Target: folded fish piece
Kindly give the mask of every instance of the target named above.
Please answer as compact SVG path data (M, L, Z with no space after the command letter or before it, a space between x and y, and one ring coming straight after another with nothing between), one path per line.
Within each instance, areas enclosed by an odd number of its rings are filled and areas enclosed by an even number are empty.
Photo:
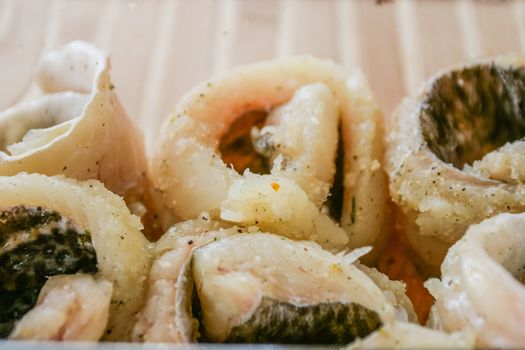
M84 339L97 340L100 336L100 325L96 325L95 330L81 330L81 323L92 318L104 319L104 313L109 314L108 325L102 328L106 340L128 340L134 323L134 317L142 302L146 277L150 267L151 256L150 245L141 233L142 226L138 217L132 215L121 198L105 189L101 183L95 180L81 182L61 176L49 177L43 175L23 173L12 177L0 176L0 290L0 337L52 339ZM49 313L53 313L64 326L61 330L49 329ZM76 307L79 303L86 306L92 304L94 309L83 312ZM92 275L94 279L79 277L78 273ZM64 304L56 303L61 294L64 298ZM59 276L56 280L52 284L48 277ZM63 319L67 308L72 314ZM88 298L99 298L99 300L82 300ZM108 292L111 302L106 303Z
M295 242L272 234L257 233L224 238L195 250L193 254L192 269L200 305L203 333L207 340L216 342L299 343L325 343L346 344L358 337L363 337L379 327L384 322L394 317L394 309L387 301L380 288L360 270L344 259L344 255L334 255L320 248L317 244L308 242Z
M408 240L423 262L436 273L449 247L463 235L468 226L502 212L522 212L525 208L525 187L522 182L524 169L520 162L525 134L524 104L525 88L525 60L520 57L501 57L476 62L442 71L427 81L417 96L405 100L397 110L388 127L387 141L388 145L386 167L390 177L390 190L394 200L403 211Z
M139 318L135 332L136 340L148 342L193 342L197 341L224 342L347 344L359 337L364 337L382 325L398 318L405 320L416 318L410 302L395 283L391 285L380 277L376 270L363 271L352 263L369 249L355 253L334 255L313 242L293 241L281 236L265 233L247 233L239 227L221 228L210 226L211 231L187 235L181 234L162 237L160 241L162 248L152 266L146 305ZM387 288L383 291L366 273L371 274Z

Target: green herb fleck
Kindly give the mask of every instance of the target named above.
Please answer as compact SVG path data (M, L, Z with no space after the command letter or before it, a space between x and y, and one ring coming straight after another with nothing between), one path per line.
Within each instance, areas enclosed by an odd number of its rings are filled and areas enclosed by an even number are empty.
M351 224L354 224L356 220L356 201L355 196L352 196L352 208L350 217L351 221Z

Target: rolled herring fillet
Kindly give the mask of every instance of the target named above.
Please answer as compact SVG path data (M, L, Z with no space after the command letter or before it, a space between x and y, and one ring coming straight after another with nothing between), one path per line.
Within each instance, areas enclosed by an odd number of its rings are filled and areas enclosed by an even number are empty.
M525 214L512 214L504 213L471 226L462 238L451 247L441 267L442 279L431 279L425 284L436 300L434 307L434 323L447 331L470 330L475 336L477 347L504 348L520 348L525 346L525 336L522 325L525 320L525 288L523 284L525 273Z
M37 68L34 83L40 90L39 96L11 107L0 112L0 175L14 175L20 172L39 173L51 176L60 174L81 180L96 179L102 182L111 191L125 197L126 201L135 212L143 214L145 204L153 218L153 198L147 177L147 164L142 136L127 116L119 101L110 77L110 63L108 54L85 42L75 41L44 56ZM155 224L148 215L148 223Z
M132 215L121 198L105 189L96 179L83 182L61 176L49 177L44 175L23 173L12 177L0 176L0 295L0 337L27 338L33 335L39 339L84 339L85 333L78 330L79 323L92 317L104 319L104 313L109 313L107 327L103 328L105 340L128 340L143 297L146 278L151 264L151 246L141 233L142 225L138 217ZM58 323L64 324L61 330L49 330L48 317L52 312ZM84 313L76 307L80 304L87 306L91 303L94 309ZM100 335L97 327L90 335L91 339ZM63 305L56 302L63 296ZM105 300L109 292L110 304ZM70 314L63 319L67 309ZM57 276L52 282L48 277ZM81 278L78 274L88 275Z
M274 234L251 232L235 227L225 228L201 223L199 227L207 229L198 234L192 229L188 235L173 232L159 240L158 256L153 264L146 306L135 329L138 340L160 342L222 342L347 344L359 337L364 337L381 326L398 318L406 321L415 318L411 303L401 291L399 282L393 282L371 269L364 272L352 263L370 249L359 249L351 253L334 255L313 242L295 241ZM383 291L376 281L386 287Z
M502 212L522 212L525 208L525 187L522 181L525 175L522 163L525 132L525 61L522 57L509 56L475 62L442 71L427 81L416 96L403 101L388 125L386 166L390 179L390 189L393 199L402 209L409 243L421 259L432 269L437 270L449 247L463 235L468 226Z
M332 62L306 57L299 57L286 60L265 62L239 68L221 77L198 86L185 95L174 112L163 124L160 142L152 162L152 170L155 187L162 193L165 205L183 220L193 219L203 210L213 217L247 227L255 224L263 230L290 237L314 240L326 248L338 250L373 245L379 250L389 232L389 202L386 173L382 170L383 144L382 117L361 74L349 74Z

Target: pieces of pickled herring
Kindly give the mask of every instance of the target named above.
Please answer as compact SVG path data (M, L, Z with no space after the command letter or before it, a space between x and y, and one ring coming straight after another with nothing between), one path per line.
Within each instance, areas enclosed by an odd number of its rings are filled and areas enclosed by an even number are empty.
M344 68L330 61L305 56L265 62L238 68L222 76L199 85L186 94L162 127L160 146L154 154L151 167L156 188L162 193L164 204L183 220L193 219L204 210L216 219L220 217L222 203L227 199L231 185L242 177L235 169L249 169L252 173L265 171L266 165L261 154L265 155L273 162L274 178L291 178L316 208L324 206L323 198L330 188L329 199L332 217L342 225L348 240L343 247L349 249L371 245L375 248L372 253L376 257L384 246L391 229L388 180L382 167L384 150L383 135L383 117L361 72L346 72ZM267 114L270 116L259 132L254 132L256 149L262 154L255 152L248 134L253 125L261 127ZM308 237L320 235L315 229ZM228 166L237 161L233 168Z
M237 235L220 239L195 250L193 254L192 272L198 297L204 339L214 342L301 343L326 343L347 344L359 337L363 337L395 318L395 309L387 300L380 288L364 273L352 264L353 259L341 254L335 256L312 242L301 242L266 233L254 233Z
M427 264L432 273L436 274L448 248L461 237L469 226L503 212L522 212L525 208L525 187L522 181L525 177L525 169L522 164L525 132L524 106L525 86L525 59L519 55L486 59L443 70L427 81L417 95L404 101L390 120L388 129L387 170L390 176L390 190L393 199L403 211L408 241L421 260Z
M525 288L523 284L525 277L525 214L500 214L476 225L472 225L461 239L451 247L441 267L442 279L430 279L426 285L436 300L434 307L434 322L447 331L455 331L465 329L472 331L476 339L476 346L481 347L506 348L520 348L525 346L525 336L522 325L525 321Z
M23 172L44 174L50 176L63 174L68 177L80 180L95 179L100 181L111 191L124 197L130 208L141 217L146 227L144 232L151 239L158 238L159 225L170 219L156 198L156 193L150 188L147 163L142 136L125 112L118 98L110 76L110 59L107 53L86 42L75 41L45 54L38 64L30 91L34 92L28 100L16 104L4 111L0 111L0 175L11 176Z
M363 337L381 326L395 320L415 320L415 314L400 282L390 281L376 270L354 265L357 259L370 251L369 247L355 250L347 254L332 254L313 242L290 240L284 237L266 233L250 233L238 227L226 227L205 215L198 219L179 223L158 241L157 256L152 266L145 305L134 331L134 340L146 342L197 342L331 343L346 344L359 337Z
M142 304L147 274L151 264L150 245L140 231L142 227L139 218L131 214L122 198L109 191L99 182L95 180L81 182L61 176L52 177L36 174L22 174L14 176L0 176L0 269L0 336L5 337L9 335L14 324L35 307L39 293L50 277L81 272L93 275L97 282L93 290L98 291L99 281L106 280L112 284L111 301L108 305L109 318L102 337L107 340L128 340L139 308ZM82 290L68 295L75 296L70 300L64 297L64 305L58 305L54 296L62 293L60 288L46 294L41 309L45 311L52 301L53 310L69 310L84 317L75 311L77 302L85 296L83 286L91 290L90 283L76 282L67 290ZM33 330L38 322L46 323L45 317L34 316L27 320ZM69 336L84 334L72 330ZM92 301L84 300L78 302L87 305ZM51 325L41 324L42 330ZM30 333L24 332L25 337Z
M41 60L36 71L34 82L41 92L36 98L13 106L5 111L0 111L0 175L14 175L23 171L54 175L61 174L81 180L90 179L97 179L104 183L110 190L129 199L138 200L144 193L144 187L147 181L145 174L147 167L142 137L127 116L114 91L110 75L110 63L108 54L86 42L74 41L59 49L47 53Z

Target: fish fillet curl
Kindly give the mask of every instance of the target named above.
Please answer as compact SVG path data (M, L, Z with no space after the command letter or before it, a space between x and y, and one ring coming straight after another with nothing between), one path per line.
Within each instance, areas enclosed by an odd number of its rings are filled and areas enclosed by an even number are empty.
M314 305L325 302L357 303L377 313L383 323L388 323L396 319L414 321L416 316L400 282L391 281L375 269L353 265L356 259L368 251L358 250L346 255L335 255L322 249L316 243L293 241L271 234L253 232L249 233L237 227L227 227L205 217L177 224L157 242L157 257L152 266L145 306L140 315L134 331L135 340L147 342L167 342L184 343L197 341L199 326L191 307L191 296L195 287L200 299L207 339L213 341L223 341L233 327L247 320L257 308L263 297L296 305Z
M390 191L394 200L403 211L403 224L410 244L424 264L436 274L449 247L463 235L468 226L503 212L522 212L525 208L525 170L521 161L523 157L525 126L522 120L523 108L525 60L519 57L501 57L452 68L438 73L427 81L415 97L405 99L396 111L387 126L387 162L385 166L390 178Z
M142 225L139 218L131 214L121 197L109 192L99 181L91 180L82 182L60 176L50 177L43 175L23 173L12 177L0 176L0 209L7 209L21 205L40 207L55 211L70 219L91 234L91 242L96 252L98 273L94 276L104 279L113 285L108 324L104 340L129 340L136 313L141 305L151 261L151 249L150 244L141 233ZM38 323L31 322L34 327L39 327ZM47 327L43 318L42 327Z
M192 251L197 248L219 239L243 232L241 229L229 227L219 222L211 220L207 214L202 214L198 219L190 220L176 224L169 229L155 244L155 252L156 256L149 273L148 284L144 307L139 314L133 333L133 341L142 342L185 343L195 342L198 336L198 324L191 315L191 296L193 280L184 273L191 264Z
M300 238L315 240L326 248L339 249L383 244L389 232L389 220L387 178L382 168L383 144L382 116L361 74L348 74L337 64L308 57L300 57L281 61L270 61L239 68L221 77L198 86L185 95L174 112L163 124L160 142L151 163L155 187L162 193L165 205L183 220L193 219L202 211L209 212L212 217L245 226L260 225L264 230L291 237L299 232ZM272 169L271 174L263 175L252 174L249 169L241 176L221 159L219 148L221 138L238 117L253 111L269 112L265 125L252 131L256 141L256 149L267 149ZM327 196L334 177L338 129L339 124L344 153L343 168L343 207L339 225L320 209ZM301 232L296 228L309 226Z
M34 84L40 92L36 97L20 103L0 112L0 175L10 176L20 172L39 173L51 176L60 174L81 180L94 179L101 181L111 191L125 197L127 203L139 214L143 214L145 204L149 210L153 210L153 199L150 193L146 159L142 135L127 116L115 92L110 75L110 63L108 54L85 42L75 41L44 56L38 66L35 75Z
M104 279L96 280L90 275L75 274L77 275L62 275L50 277L40 292L36 305L18 321L15 328L10 334L9 339L51 340L64 341L72 340L81 341L97 341L102 337L107 325L113 285Z
M449 251L441 267L442 275L441 280L435 279L430 280L425 284L436 300L434 310L435 323L447 331L469 330L474 333L477 347L486 348L523 348L525 344L525 335L523 331L523 325L525 321L525 287L522 283L525 279L525 214L511 214L505 213L483 221L479 224L471 226L463 237Z

